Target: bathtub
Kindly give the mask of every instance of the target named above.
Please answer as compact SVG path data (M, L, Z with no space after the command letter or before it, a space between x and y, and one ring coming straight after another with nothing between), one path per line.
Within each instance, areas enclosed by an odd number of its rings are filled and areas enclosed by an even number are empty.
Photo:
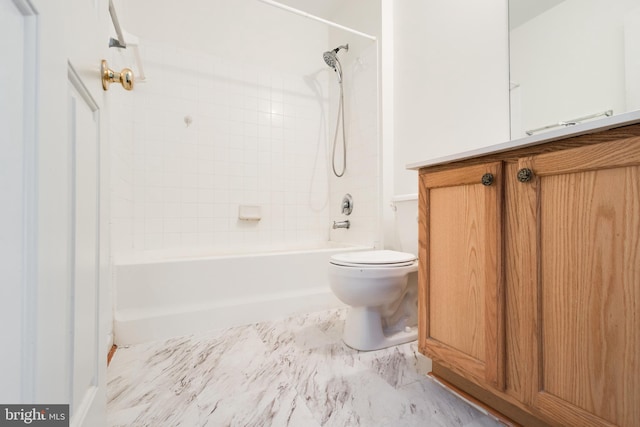
M117 345L122 346L283 317L289 315L339 307L343 305L332 293L328 285L327 268L329 258L335 253L372 249L368 247L331 246L319 248L230 255L148 253L131 258L116 259L114 263L115 302L114 317L114 340Z

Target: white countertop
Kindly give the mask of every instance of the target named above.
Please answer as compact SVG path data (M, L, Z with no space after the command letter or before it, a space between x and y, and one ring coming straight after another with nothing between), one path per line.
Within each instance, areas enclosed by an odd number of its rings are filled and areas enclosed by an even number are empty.
M502 143L462 152L414 163L408 164L406 168L412 170L417 170L424 167L433 166L485 155L498 153L518 148L536 145L562 139L606 130L638 123L640 123L640 110L629 112L571 126L563 127L556 130L546 132Z

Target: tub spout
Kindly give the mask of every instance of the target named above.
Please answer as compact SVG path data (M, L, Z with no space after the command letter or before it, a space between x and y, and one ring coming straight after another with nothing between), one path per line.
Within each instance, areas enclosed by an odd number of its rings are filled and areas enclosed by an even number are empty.
M345 220L343 221L335 221L334 220L332 229L344 228L349 229L350 225L350 224L349 220Z

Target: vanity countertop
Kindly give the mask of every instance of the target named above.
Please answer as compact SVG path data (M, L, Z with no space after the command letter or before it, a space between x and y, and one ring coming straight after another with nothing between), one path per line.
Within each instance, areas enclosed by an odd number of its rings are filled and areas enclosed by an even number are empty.
M412 170L418 170L421 168L449 163L457 161L485 155L494 154L524 147L537 145L567 138L616 128L630 125L640 123L640 110L637 110L594 121L582 123L526 137L476 149L453 154L441 157L413 163L407 165L406 168Z

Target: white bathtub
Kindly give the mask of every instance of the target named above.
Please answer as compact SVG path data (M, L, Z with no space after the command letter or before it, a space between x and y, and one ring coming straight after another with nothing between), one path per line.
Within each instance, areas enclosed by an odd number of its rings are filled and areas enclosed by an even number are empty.
M147 254L142 258L116 260L114 267L115 287L114 337L116 345L126 345L277 318L297 313L310 312L343 306L341 302L334 297L329 287L327 276L328 261L331 255L339 252L372 249L365 247L326 247L315 249L244 254L206 256L196 253L178 257L164 254Z

